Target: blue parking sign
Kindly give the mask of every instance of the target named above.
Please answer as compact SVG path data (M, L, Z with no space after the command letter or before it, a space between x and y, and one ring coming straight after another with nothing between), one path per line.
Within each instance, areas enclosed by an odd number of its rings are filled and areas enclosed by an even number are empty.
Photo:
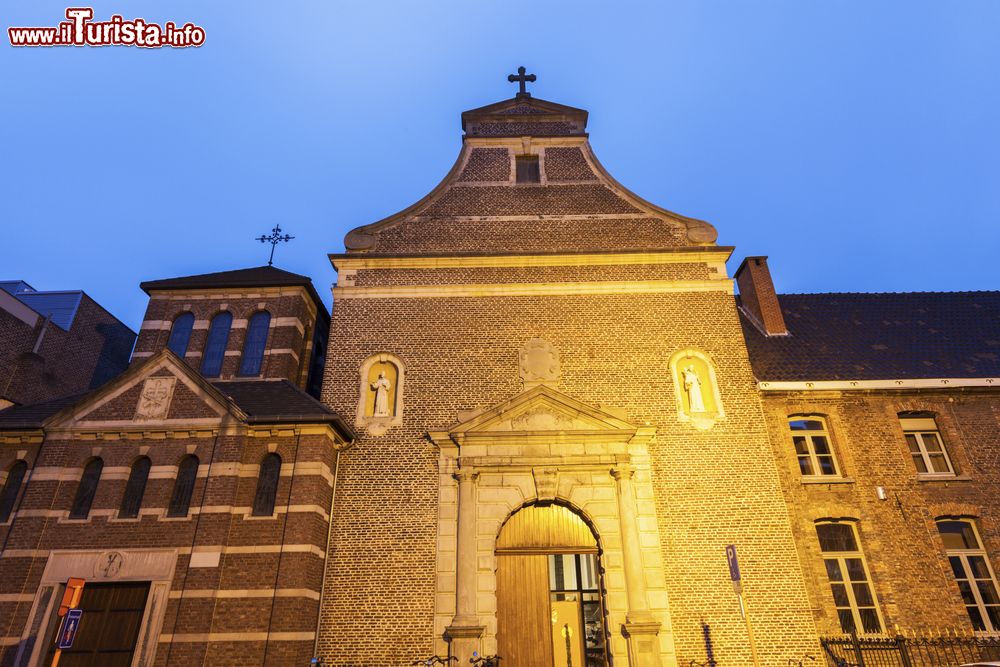
M61 629L58 641L58 649L67 649L71 648L75 639L83 612L80 608L68 610Z
M741 581L741 575L738 562L735 545L726 545L726 555L729 567L731 580L737 582Z

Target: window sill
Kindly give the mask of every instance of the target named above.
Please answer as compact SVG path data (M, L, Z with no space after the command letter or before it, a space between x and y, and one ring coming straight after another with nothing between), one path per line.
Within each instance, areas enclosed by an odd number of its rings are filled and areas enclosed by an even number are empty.
M164 522L182 522L191 520L192 516L190 514L183 516L160 516L157 521Z
M852 478L846 477L832 476L828 477L804 476L801 479L801 484L806 485L841 484L852 484L856 481Z
M955 481L964 482L968 482L973 481L972 477L968 475L922 475L918 474L917 479L920 482L951 482Z

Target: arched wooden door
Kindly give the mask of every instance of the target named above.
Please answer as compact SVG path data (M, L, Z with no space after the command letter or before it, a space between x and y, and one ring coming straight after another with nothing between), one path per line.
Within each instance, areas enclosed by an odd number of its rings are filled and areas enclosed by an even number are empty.
M608 664L602 593L597 541L589 526L575 513L564 505L528 506L514 513L503 526L497 540L497 592L498 652L504 664L519 667L604 667Z

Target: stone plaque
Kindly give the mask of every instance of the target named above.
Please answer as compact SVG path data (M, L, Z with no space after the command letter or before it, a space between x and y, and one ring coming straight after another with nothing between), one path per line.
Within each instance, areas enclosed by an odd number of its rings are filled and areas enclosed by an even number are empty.
M555 381L559 379L560 365L558 352L552 344L540 338L531 338L526 341L519 354L519 374L525 384L525 388L536 385Z
M144 383L135 414L135 420L149 420L166 419L176 381L176 377L150 377Z

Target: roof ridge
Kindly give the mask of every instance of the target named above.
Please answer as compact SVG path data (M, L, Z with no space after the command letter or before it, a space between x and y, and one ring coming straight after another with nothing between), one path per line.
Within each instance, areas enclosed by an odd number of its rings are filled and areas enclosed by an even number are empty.
M898 291L876 292L790 292L777 294L778 297L793 296L880 296L903 295L926 295L930 294L953 295L982 294L1000 294L1000 290L942 290L940 291Z

